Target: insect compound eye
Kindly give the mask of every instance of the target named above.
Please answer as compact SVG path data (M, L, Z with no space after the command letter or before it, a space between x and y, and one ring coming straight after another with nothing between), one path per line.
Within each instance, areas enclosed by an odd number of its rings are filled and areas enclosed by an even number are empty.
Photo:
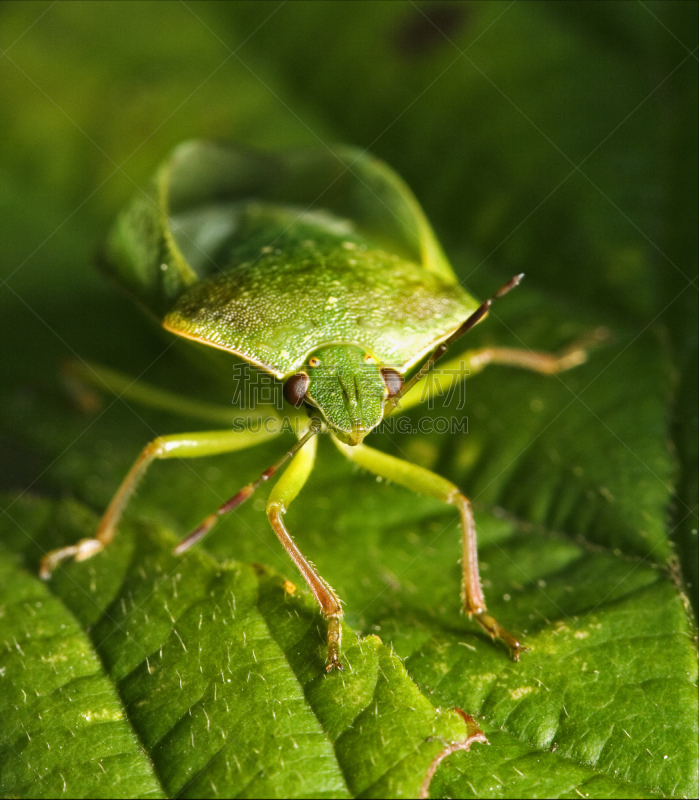
M319 358L314 356L309 359L309 366L314 367L318 367L320 364L320 360Z
M283 391L285 399L291 404L297 408L301 406L304 400L310 380L306 373L303 372L290 376L285 383Z
M403 379L399 372L394 369L388 368L382 368L381 372L387 391L388 398L392 398L400 392L403 386Z

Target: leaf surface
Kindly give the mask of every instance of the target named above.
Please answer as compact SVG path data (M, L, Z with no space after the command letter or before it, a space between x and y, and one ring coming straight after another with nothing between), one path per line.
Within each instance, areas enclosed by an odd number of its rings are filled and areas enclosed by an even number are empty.
M10 615L21 621L36 604L60 632L53 650L46 651L42 619L18 627L21 639L6 653L3 676L11 681L16 696L4 695L14 712L3 720L7 766L1 789L7 793L52 795L61 775L76 796L92 796L91 791L178 796L271 796L276 797L417 796L431 764L449 745L461 745L471 736L459 714L435 710L411 681L399 659L374 636L361 641L346 630L346 673L327 676L324 671L324 639L313 603L306 593L294 598L280 577L263 568L233 563L219 565L204 554L192 554L182 561L170 554L172 538L140 524L123 532L109 561L67 571L54 579L54 599L35 576L20 573L28 587L9 581ZM33 564L57 530L69 536L88 536L97 521L81 504L7 498L3 529L4 546L24 552ZM75 755L52 755L50 744L62 751L67 740ZM25 660L40 665L34 674L26 669ZM21 696L37 697L31 704L17 701ZM65 675L59 675L54 663L62 664ZM85 773L91 773L92 783L83 781ZM98 741L89 726L98 726ZM89 632L88 640L76 620Z

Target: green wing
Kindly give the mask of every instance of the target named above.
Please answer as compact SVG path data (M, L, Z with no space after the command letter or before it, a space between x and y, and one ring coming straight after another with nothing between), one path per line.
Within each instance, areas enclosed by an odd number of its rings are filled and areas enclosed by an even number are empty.
M253 201L300 206L307 210L324 210L335 216L351 220L357 231L386 251L415 262L441 278L448 285L457 281L416 199L400 178L386 164L354 148L342 148L267 154L209 141L191 141L179 145L158 171L149 189L140 191L114 224L100 259L102 268L157 316L162 317L184 290L220 267L212 260L223 241L233 233L234 222L227 218L226 206Z
M282 377L298 369L310 352L322 345L332 343L355 343L367 349L381 362L405 370L461 324L478 304L457 285L449 284L420 265L378 248L355 232L350 223L318 212L305 212L301 207L252 204L228 208L228 219L235 219L238 234L217 256L218 262L230 264L185 291L164 320L165 327L179 334L236 353Z
M150 189L139 194L118 219L108 239L101 266L174 332L236 353L282 376L297 367L311 349L330 341L355 342L366 347L384 362L406 367L455 329L478 304L460 287L417 201L399 177L382 162L355 149L301 151L282 154L262 154L212 142L194 141L179 146L157 173Z

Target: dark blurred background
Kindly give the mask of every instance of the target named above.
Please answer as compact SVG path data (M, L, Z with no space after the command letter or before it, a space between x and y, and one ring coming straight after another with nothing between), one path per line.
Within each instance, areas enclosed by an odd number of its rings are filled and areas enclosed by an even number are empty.
M679 498L669 508L680 550L688 556L696 552L696 518L685 511L696 507L697 209L697 4L693 2L171 2L3 2L0 9L0 316L4 402L2 481L7 488L33 483L47 456L25 447L16 389L52 381L60 358L77 353L139 372L149 364L147 323L91 269L92 255L116 213L175 144L190 137L220 138L258 147L283 148L344 142L368 149L392 165L416 192L463 281L481 297L504 277L523 270L538 299L526 336L531 346L555 347L569 334L548 316L619 328L622 343L640 347L648 330L662 341L662 359L670 377L664 385L666 445L672 449L672 478ZM645 389L633 380L625 388L628 398Z

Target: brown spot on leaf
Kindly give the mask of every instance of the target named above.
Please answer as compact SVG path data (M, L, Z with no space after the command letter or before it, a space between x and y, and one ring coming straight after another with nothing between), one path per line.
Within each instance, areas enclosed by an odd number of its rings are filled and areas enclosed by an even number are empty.
M448 756L457 751L468 751L474 742L479 742L484 744L488 744L488 740L478 726L473 717L463 711L459 707L452 710L459 715L463 720L465 724L466 730L464 737L459 741L453 742L445 742L445 747L435 758L428 769L422 785L419 797L425 799L429 797L429 788L432 779L442 761Z

